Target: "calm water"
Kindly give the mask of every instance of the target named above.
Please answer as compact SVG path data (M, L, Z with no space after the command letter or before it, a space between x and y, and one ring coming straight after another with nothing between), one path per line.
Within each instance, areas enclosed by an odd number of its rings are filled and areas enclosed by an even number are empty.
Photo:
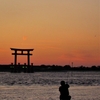
M36 100L34 99L41 100L59 100L59 93L58 89L60 85L61 84L59 84L61 80L64 80L70 84L70 88L69 90L72 97L72 99L70 100L100 100L100 72L97 72L93 71L91 72L44 72L26 73L9 73L1 72L0 75L0 100Z

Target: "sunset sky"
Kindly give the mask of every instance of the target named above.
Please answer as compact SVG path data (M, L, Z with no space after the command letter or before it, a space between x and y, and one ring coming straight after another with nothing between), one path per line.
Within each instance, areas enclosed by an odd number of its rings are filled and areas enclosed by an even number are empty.
M83 65L85 66L100 65L100 0L0 0L0 64L9 64L14 61L12 54L11 56L12 51L10 49L11 47L18 48L34 48L33 55L31 58L31 62L35 64L36 65L46 64L47 65L54 65L52 64L59 65L69 65L73 62L74 66L78 66ZM22 63L27 62L27 57L23 56L18 56L18 62Z

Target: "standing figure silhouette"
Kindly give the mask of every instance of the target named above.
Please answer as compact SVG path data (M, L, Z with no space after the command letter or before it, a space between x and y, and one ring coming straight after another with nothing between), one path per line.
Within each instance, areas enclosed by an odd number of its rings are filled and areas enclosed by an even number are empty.
M60 100L70 100L71 98L71 96L69 94L69 88L68 90L69 86L68 84L65 84L65 81L62 81L60 82L61 86L59 88L60 96Z

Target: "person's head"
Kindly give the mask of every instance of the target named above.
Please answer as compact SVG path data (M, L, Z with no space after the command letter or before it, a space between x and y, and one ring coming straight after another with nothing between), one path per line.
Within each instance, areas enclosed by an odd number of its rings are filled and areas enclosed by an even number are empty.
M65 85L65 81L61 81L60 83L62 86Z

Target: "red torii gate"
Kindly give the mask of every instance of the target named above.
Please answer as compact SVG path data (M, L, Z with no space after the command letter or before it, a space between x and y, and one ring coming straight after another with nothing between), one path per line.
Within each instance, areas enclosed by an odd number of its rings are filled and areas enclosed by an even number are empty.
M27 55L27 58L28 66L30 66L30 56L33 55L29 52L35 50L33 49L23 49L13 48L9 48L15 52L11 54L14 55L14 64L16 67L17 63L17 55ZM27 52L27 53L26 54L26 52Z

